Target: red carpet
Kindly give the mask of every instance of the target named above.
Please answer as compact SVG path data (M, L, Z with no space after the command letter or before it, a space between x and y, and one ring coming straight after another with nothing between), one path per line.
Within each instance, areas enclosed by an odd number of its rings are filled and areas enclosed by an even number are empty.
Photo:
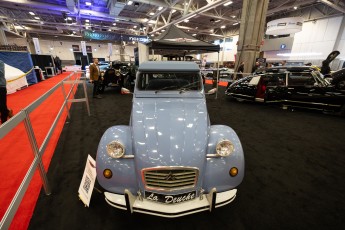
M0 173L1 177L0 184L0 217L2 218L8 207L33 160L33 154L26 133L23 122L14 129L6 136L0 140ZM30 114L30 118L38 145L40 147L52 124L63 102L63 95L61 89L57 89L53 94L34 111ZM7 100L8 107L13 109L14 115L30 104L70 74L71 73L64 73L59 75L38 83L13 94L8 95ZM12 222L10 229L27 229L29 223L40 191L42 186L41 178L37 170L32 180L17 212ZM42 158L44 166L47 171L51 159L67 116L66 110L64 111L49 142ZM70 89L71 85L65 85L65 90L67 94Z

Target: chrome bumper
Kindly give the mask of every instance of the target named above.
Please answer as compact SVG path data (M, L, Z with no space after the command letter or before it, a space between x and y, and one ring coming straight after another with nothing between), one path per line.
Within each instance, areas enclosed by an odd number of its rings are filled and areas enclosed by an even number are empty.
M217 193L215 188L208 194L202 194L203 198L198 197L192 200L176 204L168 204L160 203L143 199L139 199L139 197L132 194L129 190L125 189L125 195L113 194L114 193L105 192L105 199L108 204L116 208L126 210L131 213L135 212L165 217L171 218L178 217L195 213L209 210L210 212L214 209L230 203L236 198L237 189L235 189L223 192Z

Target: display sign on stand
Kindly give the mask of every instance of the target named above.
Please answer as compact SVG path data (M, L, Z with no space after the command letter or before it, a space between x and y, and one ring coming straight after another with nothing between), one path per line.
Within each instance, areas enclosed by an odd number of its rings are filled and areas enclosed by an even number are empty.
M80 200L85 204L85 206L89 207L89 202L90 204L91 197L93 190L96 178L96 163L94 159L89 155L88 156L84 172L80 186L78 191Z

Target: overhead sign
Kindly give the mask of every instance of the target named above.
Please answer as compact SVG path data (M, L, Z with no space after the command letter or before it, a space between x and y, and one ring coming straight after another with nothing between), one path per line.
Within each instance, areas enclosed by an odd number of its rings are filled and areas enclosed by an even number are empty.
M286 44L281 44L280 47L280 49L285 49L287 47Z
M133 35L119 34L111 32L106 32L96 31L94 32L86 30L84 31L83 32L83 37L86 39L100 40L113 41L128 41L130 42L135 41L145 43L149 42L149 40L147 36Z
M266 34L269 35L276 35L293 34L301 31L302 29L303 24L304 20L302 17L292 17L288 18L284 18L271 21L267 23L267 27Z

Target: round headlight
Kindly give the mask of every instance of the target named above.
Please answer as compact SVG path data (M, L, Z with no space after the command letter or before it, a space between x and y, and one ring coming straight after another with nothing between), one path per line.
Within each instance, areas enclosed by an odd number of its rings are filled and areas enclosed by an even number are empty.
M125 153L125 149L123 145L118 141L111 141L106 147L108 155L113 158L121 158Z
M228 156L234 151L234 145L230 142L232 141L227 140L223 140L219 142L216 147L216 153L221 156L223 157Z

